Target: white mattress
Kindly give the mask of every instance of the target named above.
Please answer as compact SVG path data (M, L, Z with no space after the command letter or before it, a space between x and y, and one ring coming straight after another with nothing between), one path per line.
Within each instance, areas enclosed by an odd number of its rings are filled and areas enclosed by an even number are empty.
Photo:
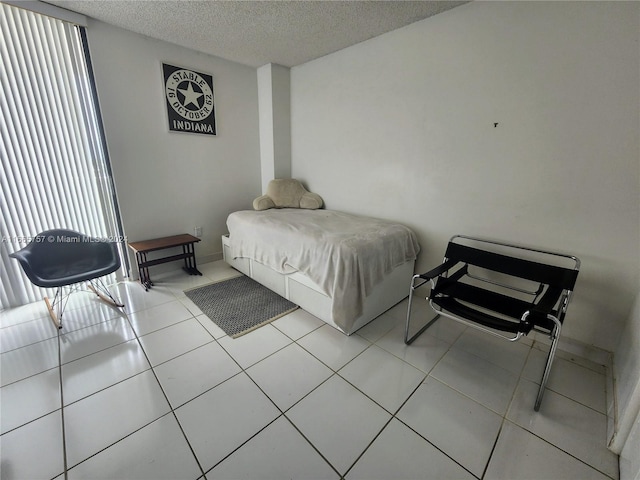
M333 301L333 317L336 324L342 328L348 329L351 321L362 313L363 302L377 284L396 267L415 259L420 249L415 234L407 227L394 222L329 210L271 209L263 211L241 211L232 213L227 220L232 256L252 259L280 273L301 272L315 282Z

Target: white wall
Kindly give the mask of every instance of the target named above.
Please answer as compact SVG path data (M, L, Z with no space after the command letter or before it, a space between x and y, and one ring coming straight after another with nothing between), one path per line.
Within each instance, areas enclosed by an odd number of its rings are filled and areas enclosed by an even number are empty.
M132 241L182 233L194 233L194 226L203 226L203 240L195 247L200 262L221 258L220 236L226 232L226 216L234 210L251 208L252 199L261 194L258 122L257 82L255 69L152 39L96 21L90 21L87 29L91 54L107 140L126 235ZM164 96L162 62L213 75L217 130L217 136L169 132Z
M636 298L635 304L615 352L614 361L614 371L617 406L617 417L616 432L610 444L610 448L621 456L620 461L621 480L640 478L640 459L637 454L640 449L640 292Z
M638 455L638 451L640 451L640 417L638 417L635 422L625 444L624 448L620 456L620 480L640 480L640 458Z
M303 179L311 190L323 196L329 208L400 220L415 230L423 248L417 268L423 271L441 260L449 236L460 232L570 252L580 257L583 264L563 335L613 352L638 287L640 232L639 62L640 4L631 2L473 2L292 69L292 177Z

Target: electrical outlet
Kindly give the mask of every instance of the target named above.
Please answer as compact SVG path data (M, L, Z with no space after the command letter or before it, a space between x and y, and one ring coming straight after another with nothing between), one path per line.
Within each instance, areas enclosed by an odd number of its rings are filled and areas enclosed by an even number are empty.
M197 225L194 229L195 235L197 238L201 238L202 236L202 227L198 226Z

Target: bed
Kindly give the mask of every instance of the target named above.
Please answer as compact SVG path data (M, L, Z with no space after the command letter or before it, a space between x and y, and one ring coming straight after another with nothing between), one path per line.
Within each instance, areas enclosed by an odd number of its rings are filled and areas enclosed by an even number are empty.
M222 237L224 260L233 267L298 305L348 336L406 297L414 269L415 259L420 249L414 232L405 226L391 221L321 209L276 208L259 211L245 210L231 213L226 220L229 234Z

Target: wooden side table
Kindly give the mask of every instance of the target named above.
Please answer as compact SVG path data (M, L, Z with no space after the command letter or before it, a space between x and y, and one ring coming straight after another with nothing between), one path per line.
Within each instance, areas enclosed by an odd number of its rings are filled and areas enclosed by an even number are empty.
M189 234L178 235L128 243L129 247L135 252L140 280L146 291L153 286L149 273L149 267L173 261L184 259L184 270L191 275L202 275L201 271L197 271L194 244L202 240ZM149 252L183 246L183 253L155 259L148 260L147 255Z

